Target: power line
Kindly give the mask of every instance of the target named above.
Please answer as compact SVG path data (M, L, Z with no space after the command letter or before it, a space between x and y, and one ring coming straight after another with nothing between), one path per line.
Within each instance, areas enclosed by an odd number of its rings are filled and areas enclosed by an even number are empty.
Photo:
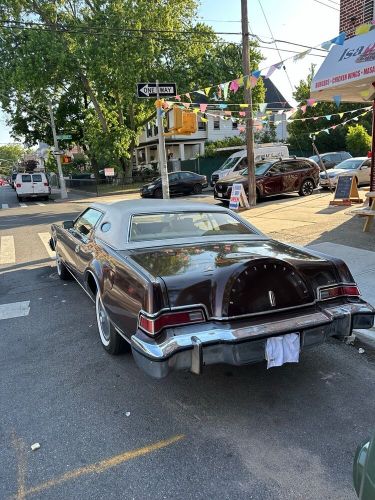
M341 10L339 9L334 7L319 0L312 0L315 1L317 3L318 3L334 10L339 12Z

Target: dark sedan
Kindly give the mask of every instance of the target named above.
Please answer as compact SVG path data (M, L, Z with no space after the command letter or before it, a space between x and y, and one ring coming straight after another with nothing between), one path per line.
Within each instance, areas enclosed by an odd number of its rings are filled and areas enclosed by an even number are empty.
M162 378L172 370L190 370L198 375L205 365L221 363L243 365L267 360L268 366L279 366L286 362L299 362L300 351L335 336L343 339L355 328L370 328L373 324L375 309L363 300L350 272L343 261L315 252L280 243L267 237L232 211L216 205L183 203L170 200L134 200L107 204L93 204L74 220L52 225L51 248L56 251L57 272L61 279L75 278L95 304L100 341L109 354L117 354L123 346L130 348L139 367L151 376Z
M200 194L203 188L206 188L208 185L206 176L187 171L181 171L168 174L170 195L185 194ZM161 177L160 177L143 186L140 190L140 195L144 198L149 197L162 198L162 184Z
M297 192L301 196L311 195L319 183L319 167L314 161L304 158L288 158L276 160L257 162L255 171L256 177L256 192L258 200L265 197L292 192ZM228 176L216 183L214 193L215 198L225 201L229 201L231 195L232 185L236 183L244 185L245 193L248 189L247 168L239 174Z

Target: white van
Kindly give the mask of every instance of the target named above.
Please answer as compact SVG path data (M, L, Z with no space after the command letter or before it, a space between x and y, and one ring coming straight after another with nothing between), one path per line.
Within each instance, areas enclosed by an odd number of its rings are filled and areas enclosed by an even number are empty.
M20 202L25 198L41 198L48 199L51 192L48 180L45 173L41 172L37 172L33 173L18 173L15 181L17 198Z
M217 181L230 174L243 170L247 165L247 150L245 149L235 153L228 157L218 170L214 171L211 176L211 186L214 186ZM255 148L255 162L271 158L289 158L289 151L287 146L283 144L273 144L271 145L257 145Z

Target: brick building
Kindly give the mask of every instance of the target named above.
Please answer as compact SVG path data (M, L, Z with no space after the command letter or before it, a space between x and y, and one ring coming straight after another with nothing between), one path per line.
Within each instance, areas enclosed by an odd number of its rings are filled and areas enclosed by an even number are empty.
M344 30L347 34L347 38L354 36L356 27L362 24L371 22L375 17L375 0L340 0L340 32Z

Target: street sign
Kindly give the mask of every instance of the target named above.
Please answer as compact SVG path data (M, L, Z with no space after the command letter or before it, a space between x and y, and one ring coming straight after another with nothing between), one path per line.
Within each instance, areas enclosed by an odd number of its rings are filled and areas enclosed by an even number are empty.
M114 168L105 168L104 171L105 176L107 177L111 177L115 176L115 173Z
M57 135L57 139L60 140L70 140L72 139L72 135L68 134L59 134L61 135Z
M156 98L157 94L156 83L152 82L153 83L147 82L149 83L137 83L137 96L140 98ZM177 90L176 83L159 83L159 97L163 98L164 97L172 97L177 94Z

